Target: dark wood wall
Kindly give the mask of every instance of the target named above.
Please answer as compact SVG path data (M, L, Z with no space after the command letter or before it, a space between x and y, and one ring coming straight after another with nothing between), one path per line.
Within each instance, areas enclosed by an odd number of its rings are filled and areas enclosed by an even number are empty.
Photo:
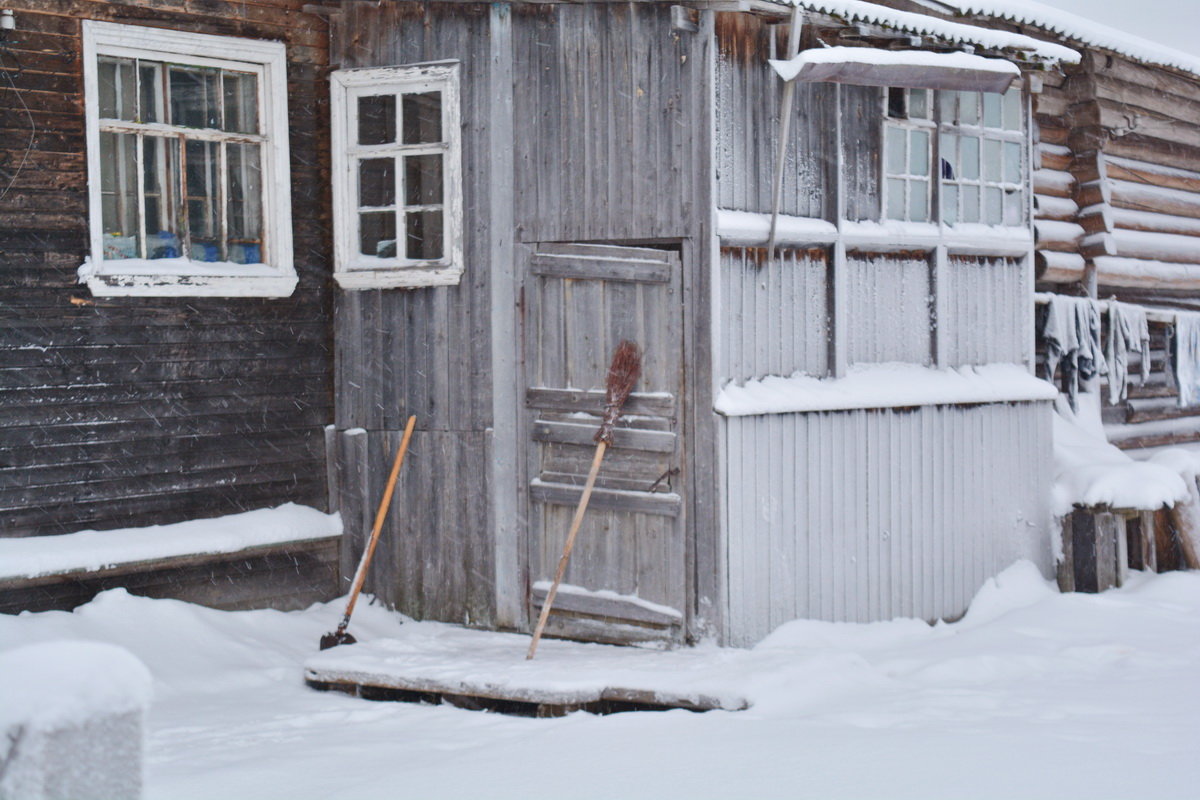
M291 501L321 508L326 505L323 427L332 421L327 134L327 20L302 11L303 0L158 0L153 3L76 0L18 0L12 4L17 22L0 76L0 419L0 536L24 536L143 525L212 516ZM75 274L88 251L81 33L84 18L286 42L287 48L293 218L298 287L290 298L92 298Z

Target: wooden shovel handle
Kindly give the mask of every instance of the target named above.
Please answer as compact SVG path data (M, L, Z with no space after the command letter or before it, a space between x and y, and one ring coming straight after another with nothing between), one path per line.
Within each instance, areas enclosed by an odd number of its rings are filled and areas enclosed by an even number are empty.
M607 445L602 440L597 447L583 491L574 516L552 585L543 603L539 619L526 658L528 660L534 657L558 589L566 570L568 562L590 498Z
M348 603L339 630L344 630L348 624L359 594L364 583L368 568L380 536L383 524L390 506L398 476L414 429L416 418L414 414L409 418L390 473L384 494L379 505L370 537L356 572Z

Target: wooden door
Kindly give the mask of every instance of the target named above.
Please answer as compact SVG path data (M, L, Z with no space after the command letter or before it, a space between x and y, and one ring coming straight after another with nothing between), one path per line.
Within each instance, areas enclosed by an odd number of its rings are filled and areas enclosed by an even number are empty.
M680 639L683 633L686 598L680 399L683 387L681 267L677 251L588 244L542 244L530 253L525 279L525 439L528 450L528 600L531 619L536 619L554 572L594 453L594 440L604 403L604 382L611 354L622 338L636 342L643 349L643 368L604 461L561 588L547 626L548 634L600 641L624 642Z

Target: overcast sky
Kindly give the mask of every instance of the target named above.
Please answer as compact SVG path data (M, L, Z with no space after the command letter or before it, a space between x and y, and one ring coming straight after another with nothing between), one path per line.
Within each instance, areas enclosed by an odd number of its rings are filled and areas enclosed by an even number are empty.
M1044 4L1060 8L1150 40L1162 43L1195 56L1200 56L1200 0L1038 0Z

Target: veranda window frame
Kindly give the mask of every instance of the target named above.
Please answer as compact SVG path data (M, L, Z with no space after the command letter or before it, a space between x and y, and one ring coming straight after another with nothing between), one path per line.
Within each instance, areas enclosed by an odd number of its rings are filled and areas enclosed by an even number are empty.
M287 109L286 47L281 43L88 20L83 23L84 84L89 194L90 257L79 273L95 296L290 296L298 282L293 263ZM105 259L104 240L101 133L136 135L135 168L140 179L144 173L143 147L147 135L185 142L197 141L253 144L261 148L261 262L248 264L193 260L185 247L177 258L157 259L147 257L144 205L147 190L142 180L136 183L141 234L136 258ZM256 75L258 133L236 133L206 128L101 118L99 76L102 57L143 60ZM218 171L218 203L221 208L220 234L224 239L227 229L228 170L222 155ZM184 189L186 170L182 160L176 177Z
M331 74L335 275L336 282L345 289L408 288L457 285L464 271L463 248L462 134L460 119L460 64L456 60L386 67L339 70ZM396 254L391 257L360 253L359 162L370 158L393 158L398 166L406 156L437 154L441 156L442 256L435 259L415 259L405 256L403 216L418 207L405 205L404 169L395 168L394 213L398 215ZM398 134L395 142L362 145L357 142L359 98L394 95L397 125L402 127L403 95L441 92L441 141L434 143L404 144Z

